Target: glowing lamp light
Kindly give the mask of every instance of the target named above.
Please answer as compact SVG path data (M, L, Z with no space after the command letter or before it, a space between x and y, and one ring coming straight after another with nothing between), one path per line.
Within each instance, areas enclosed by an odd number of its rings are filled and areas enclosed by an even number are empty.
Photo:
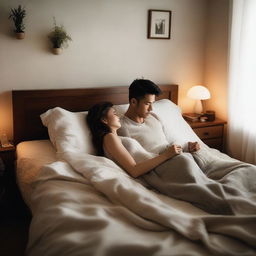
M195 102L194 109L194 113L198 114L202 114L203 112L202 100L210 99L211 96L209 91L206 87L199 85L191 87L188 91L187 94L188 97L196 100Z

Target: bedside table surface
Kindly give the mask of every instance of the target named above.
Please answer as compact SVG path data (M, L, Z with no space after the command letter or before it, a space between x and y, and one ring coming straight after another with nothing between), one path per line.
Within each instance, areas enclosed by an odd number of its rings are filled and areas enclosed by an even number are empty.
M0 152L14 151L16 150L15 146L5 147L1 147L0 145Z
M193 122L186 120L187 123L193 128L208 127L208 126L223 125L227 123L227 122L218 118L217 118L213 121L200 122L196 121L198 122Z

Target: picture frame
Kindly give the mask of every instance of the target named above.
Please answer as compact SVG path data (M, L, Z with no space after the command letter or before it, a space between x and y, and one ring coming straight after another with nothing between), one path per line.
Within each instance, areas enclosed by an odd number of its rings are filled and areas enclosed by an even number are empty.
M149 10L148 11L148 31L147 38L150 39L170 39L171 37L171 18L172 12L169 10L159 10L151 9Z

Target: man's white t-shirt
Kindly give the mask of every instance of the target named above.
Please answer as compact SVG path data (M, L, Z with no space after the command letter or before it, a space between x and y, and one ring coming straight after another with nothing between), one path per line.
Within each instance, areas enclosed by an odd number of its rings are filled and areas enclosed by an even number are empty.
M153 153L158 154L164 151L169 144L164 133L162 124L155 114L151 113L144 119L144 123L138 123L125 116L120 117L121 127L118 131L118 135L126 137L130 137L138 141L142 146L144 148L149 152Z

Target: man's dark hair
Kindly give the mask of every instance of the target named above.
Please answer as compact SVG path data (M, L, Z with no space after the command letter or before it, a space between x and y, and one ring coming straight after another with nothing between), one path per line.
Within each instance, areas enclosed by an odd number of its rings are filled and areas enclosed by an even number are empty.
M131 84L129 88L129 101L133 98L134 98L139 101L140 100L147 94L152 94L158 96L161 92L160 88L157 85L151 81L146 79L135 79Z

